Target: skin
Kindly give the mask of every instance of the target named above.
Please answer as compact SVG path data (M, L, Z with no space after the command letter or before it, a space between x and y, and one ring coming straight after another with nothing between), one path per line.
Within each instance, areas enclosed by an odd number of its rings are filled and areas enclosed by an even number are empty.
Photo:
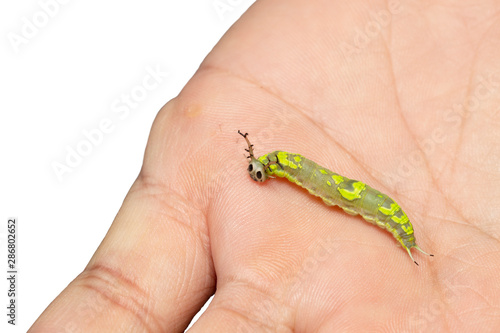
M500 144L500 61L500 28L497 1L401 1L399 11L383 16L378 30L374 16L389 5L380 1L282 1L259 0L221 40L180 95L160 110L151 131L143 166L105 238L84 271L48 306L29 332L101 332L108 331L143 332L182 332L205 301L215 293L212 303L189 332L319 332L372 330L388 332L433 331L492 331L500 326ZM247 145L236 130L251 133L256 156L278 149L302 154L341 175L362 181L396 199L410 217L420 246L435 255L432 259L415 251L416 267L387 232L325 204L282 178L259 184L249 178L243 150ZM371 34L363 39L356 34L371 28Z

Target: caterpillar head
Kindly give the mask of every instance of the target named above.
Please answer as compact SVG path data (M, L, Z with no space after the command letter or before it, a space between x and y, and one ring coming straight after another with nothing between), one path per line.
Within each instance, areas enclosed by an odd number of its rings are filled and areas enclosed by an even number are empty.
M248 145L248 149L245 149L249 154L248 158L250 158L248 169L247 169L251 178L255 181L259 182L263 182L267 180L268 176L265 171L266 166L259 161L259 160L254 157L253 150L253 146L247 137L248 133L243 134L240 130L238 133L244 137Z
M251 157L251 159L249 163L248 169L247 169L249 173L251 178L255 181L260 182L264 182L268 177L265 171L265 166L258 160L253 157Z

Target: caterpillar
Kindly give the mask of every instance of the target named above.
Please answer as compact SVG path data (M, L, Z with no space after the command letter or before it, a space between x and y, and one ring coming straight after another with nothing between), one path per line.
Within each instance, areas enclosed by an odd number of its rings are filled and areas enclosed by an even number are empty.
M284 178L306 189L311 194L319 197L329 206L338 206L351 215L361 215L365 220L389 231L408 253L411 259L417 265L410 250L414 248L430 257L434 255L425 252L416 244L413 227L407 215L395 201L388 196L362 182L345 177L333 172L298 154L294 154L281 151L275 151L255 158L252 145L248 138L248 133L244 134L238 130L239 134L243 136L247 143L249 149L245 149L249 154L249 162L248 171L250 176L254 181L263 182L270 178L279 177Z

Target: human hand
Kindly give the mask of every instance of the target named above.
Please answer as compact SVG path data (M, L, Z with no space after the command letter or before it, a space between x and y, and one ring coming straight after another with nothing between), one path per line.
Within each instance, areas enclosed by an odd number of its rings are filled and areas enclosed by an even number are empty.
M431 5L414 1L393 2L388 9L384 3L361 1L258 1L223 38L179 96L161 110L152 129L142 169L111 228L87 267L55 300L32 327L31 331L182 331L210 295L216 295L191 332L270 332L357 331L491 331L500 325L499 245L500 153L499 70L500 33L495 24L495 6L488 4L435 2ZM362 181L396 199L411 219L419 246L435 255L432 259L414 251L417 267L389 233L323 203L300 188L280 178L258 185L247 176L244 141L236 130L250 133L257 156L277 149L299 153L340 174Z

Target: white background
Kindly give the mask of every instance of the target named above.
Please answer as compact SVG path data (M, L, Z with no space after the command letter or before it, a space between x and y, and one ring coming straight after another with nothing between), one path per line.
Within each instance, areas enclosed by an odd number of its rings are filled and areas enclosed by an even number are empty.
M17 323L15 327L7 324L7 280L3 277L0 284L0 332L25 332L48 305L83 269L105 235L128 190L138 174L151 125L157 112L167 101L176 96L196 70L203 59L225 32L254 1L249 0L133 1L27 0L3 2L0 6L1 49L0 74L0 220L0 258L3 276L7 275L6 226L8 217L18 217L18 276ZM113 123L112 128L100 138L95 131L105 119ZM142 81L154 70L169 73L156 81L149 79L145 89ZM70 150L87 153L79 160L73 156L71 167L66 160ZM55 162L69 167L58 176L54 169ZM94 143L90 145L84 131L94 133ZM122 99L127 95L132 96L132 105L128 107Z

